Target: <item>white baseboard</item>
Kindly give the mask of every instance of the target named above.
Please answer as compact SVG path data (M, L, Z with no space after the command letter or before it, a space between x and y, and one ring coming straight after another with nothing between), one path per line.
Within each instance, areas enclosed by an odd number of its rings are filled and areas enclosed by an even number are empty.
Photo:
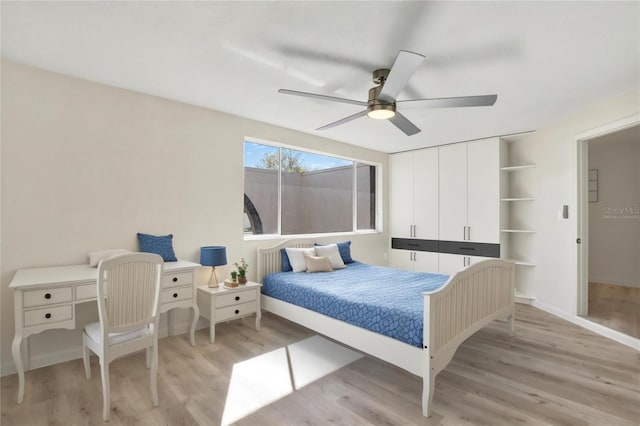
M66 350L56 352L37 355L32 355L30 361L30 370L82 358L82 345L77 346ZM2 377L17 373L13 359L11 358L8 360L2 360L7 362L3 362L0 368L0 376ZM174 330L175 335L185 334L189 332L190 325L190 321L176 323ZM169 335L167 326L161 326L159 332L159 338L163 338ZM201 319L197 325L196 329L208 328L208 322Z
M555 307L533 299L531 305L553 315L563 319L587 329L617 342L630 347L640 352L640 339L633 337L588 320L582 317L565 312Z
M615 285L629 287L640 288L640 283L636 282L626 281L621 281L614 279L598 277L591 277L590 275L589 280L590 283L596 283L608 285Z

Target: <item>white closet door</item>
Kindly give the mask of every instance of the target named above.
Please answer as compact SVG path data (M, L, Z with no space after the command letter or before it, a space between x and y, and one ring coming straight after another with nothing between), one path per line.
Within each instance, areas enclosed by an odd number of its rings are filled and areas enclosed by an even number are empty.
M412 151L413 156L414 176L414 186L413 190L414 208L415 237L421 239L437 240L439 237L439 225L438 218L439 214L438 201L438 183L439 179L438 170L438 149L435 148Z
M390 156L390 187L389 198L390 206L391 236L397 238L411 238L411 226L414 224L413 219L413 190L414 181L413 172L413 151L404 153L394 154Z
M415 252L414 271L419 272L423 272L438 273L439 268L438 261L438 253L418 251Z
M408 250L390 249L390 267L400 269L412 271L414 268L414 263L412 260L412 251Z
M500 243L500 164L499 139L495 138L467 144L468 152L468 182L467 197L468 203L467 210L468 237L470 241L488 243Z
M440 147L439 152L439 239L447 241L463 241L467 222L467 144L463 143Z
M439 260L439 270L438 268L440 274L452 275L461 270L464 269L464 256L455 254L443 253L438 254Z

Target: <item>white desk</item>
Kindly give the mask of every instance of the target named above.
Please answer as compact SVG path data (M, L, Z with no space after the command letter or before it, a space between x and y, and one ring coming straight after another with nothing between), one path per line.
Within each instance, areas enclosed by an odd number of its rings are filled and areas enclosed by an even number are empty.
M19 378L18 403L22 403L24 394L24 369L21 353L21 342L31 335L52 329L76 329L75 305L96 300L97 288L97 268L86 265L73 265L56 267L26 269L18 270L9 286L14 292L15 334L12 345L12 354ZM195 330L199 315L195 287L195 272L200 264L179 260L175 262L165 262L160 297L160 314L175 308L192 308L194 314L190 329L191 344L195 346ZM173 322L170 316L170 331L172 332ZM29 362L29 353L26 360Z

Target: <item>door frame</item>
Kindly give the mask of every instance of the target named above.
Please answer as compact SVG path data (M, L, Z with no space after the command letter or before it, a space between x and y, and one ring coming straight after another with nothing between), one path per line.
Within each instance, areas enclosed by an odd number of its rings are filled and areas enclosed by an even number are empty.
M589 271L589 219L588 184L588 155L589 141L595 138L618 132L640 124L640 112L632 115L597 127L576 135L577 153L577 238L582 241L577 245L577 279L576 315L583 316L588 314L588 293Z

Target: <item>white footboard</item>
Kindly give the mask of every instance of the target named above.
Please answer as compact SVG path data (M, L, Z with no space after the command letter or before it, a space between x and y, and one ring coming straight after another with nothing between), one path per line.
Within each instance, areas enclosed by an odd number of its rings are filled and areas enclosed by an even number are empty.
M423 378L423 415L429 416L436 376L450 361L459 345L467 338L495 319L508 319L511 333L513 335L514 297L514 263L496 259L489 259L477 263L453 275L445 285L437 291L424 293L424 334L423 341L425 352L425 364Z

